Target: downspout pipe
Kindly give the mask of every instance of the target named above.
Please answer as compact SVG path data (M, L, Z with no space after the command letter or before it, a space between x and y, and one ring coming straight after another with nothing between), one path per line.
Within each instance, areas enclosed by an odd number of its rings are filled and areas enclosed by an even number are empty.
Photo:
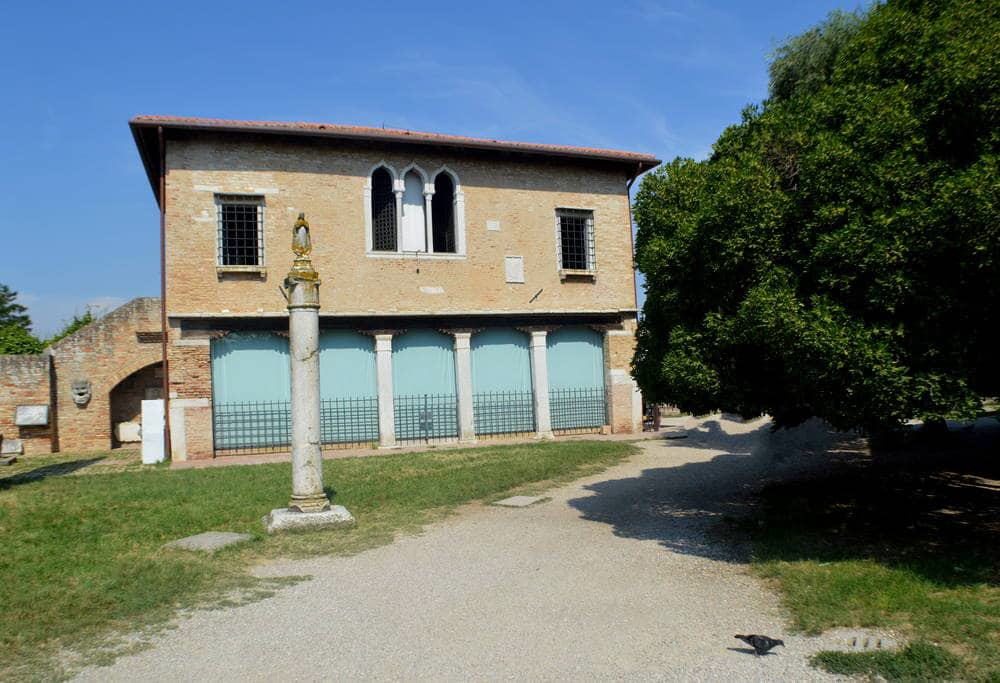
M166 205L165 182L166 171L165 166L165 144L163 127L159 126L157 130L159 155L159 191L160 249L161 322L161 348L163 373L162 386L162 393L164 404L164 453L166 458L172 459L170 429L170 412L168 344L168 336L166 290L165 251L165 215Z
M628 209L628 224L630 241L633 276L633 295L634 303L637 313L637 317L642 314L638 307L637 282L635 262L635 249L633 229L633 216L631 202L631 188L634 182L642 172L642 165L638 164L635 171L629 178L626 185L626 194Z

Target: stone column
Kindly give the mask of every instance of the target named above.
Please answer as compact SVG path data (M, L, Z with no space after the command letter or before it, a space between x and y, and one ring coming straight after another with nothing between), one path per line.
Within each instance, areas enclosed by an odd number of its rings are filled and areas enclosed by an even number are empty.
M379 448L398 448L395 432L392 369L392 341L393 333L389 331L381 331L375 333L378 404L379 430L380 435Z
M426 253L433 253L433 229L432 206L432 201L434 193L433 186L429 184L425 186L424 194L425 206L425 227Z
M449 332L454 336L455 360L458 410L459 442L476 442L473 405L473 395L471 361L471 341L472 331L466 330L458 330Z
M288 508L301 512L315 512L329 509L330 505L323 488L320 442L320 418L319 335L318 315L319 307L319 279L310 280L290 275L286 281L288 290L290 366L291 370L291 440L293 493Z
M530 359L536 431L536 438L547 439L553 438L549 399L549 386L547 370L547 329L530 329Z
M396 251L401 253L403 237L402 228L404 185L404 179L400 178L395 180L394 188L395 204L396 245Z
M285 281L289 315L289 335L291 378L291 429L292 493L287 509L274 509L264 521L268 532L307 527L323 527L353 524L354 519L343 506L332 506L323 489L320 419L319 336L319 277L310 260L311 242L305 215L301 213L293 228L293 251L297 257Z

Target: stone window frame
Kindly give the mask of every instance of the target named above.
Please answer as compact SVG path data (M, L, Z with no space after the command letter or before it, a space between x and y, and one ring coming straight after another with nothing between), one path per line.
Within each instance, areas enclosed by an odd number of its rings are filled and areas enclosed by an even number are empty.
M554 223L556 246L556 266L561 279L595 279L597 270L596 257L596 213L593 208L585 207L559 206L554 211L555 218ZM568 269L563 267L562 248L562 230L561 217L568 214L577 216L586 215L587 269Z
M365 255L371 258L394 258L413 259L426 258L444 260L461 260L466 258L466 236L464 191L457 173L446 164L439 167L432 173L428 173L415 161L408 164L400 171L383 159L369 168L366 175L363 191L363 205L365 221ZM390 175L396 200L396 226L397 232L396 251L377 251L373 249L372 199L373 188L372 179L374 172L381 168L385 169ZM427 251L402 251L402 201L405 188L405 178L408 172L416 172L422 180L425 203L424 219ZM430 207L435 190L435 180L442 173L447 174L452 181L454 189L452 212L455 234L455 252L433 252L432 213Z
M266 273L265 243L266 200L264 195L259 193L237 193L215 192L214 197L214 202L216 206L216 270L218 274L234 273ZM257 206L257 264L229 265L223 263L223 251L225 234L223 224L223 208L225 204L235 205L244 204L253 204Z

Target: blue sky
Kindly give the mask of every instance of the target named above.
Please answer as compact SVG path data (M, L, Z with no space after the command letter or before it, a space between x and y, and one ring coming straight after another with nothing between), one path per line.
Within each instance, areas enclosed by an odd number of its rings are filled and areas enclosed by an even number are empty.
M158 294L158 213L126 124L134 114L166 114L248 119L305 120L406 128L505 139L619 148L653 153L666 160L678 156L704 157L723 127L737 121L742 107L765 97L767 56L779 40L808 28L835 8L854 9L858 4L831 0L767 1L621 0L613 2L400 3L212 3L7 3L0 13L0 281L18 291L33 317L36 334L48 335L89 305L111 307L134 296Z

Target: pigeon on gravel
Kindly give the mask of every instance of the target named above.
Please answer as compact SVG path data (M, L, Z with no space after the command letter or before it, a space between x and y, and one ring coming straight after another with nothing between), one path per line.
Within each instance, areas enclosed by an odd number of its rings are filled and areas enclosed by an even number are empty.
M754 648L755 656L760 656L766 654L773 648L780 645L784 648L784 640L770 638L768 636L752 634L748 635L740 635L738 634L733 637L743 641Z

